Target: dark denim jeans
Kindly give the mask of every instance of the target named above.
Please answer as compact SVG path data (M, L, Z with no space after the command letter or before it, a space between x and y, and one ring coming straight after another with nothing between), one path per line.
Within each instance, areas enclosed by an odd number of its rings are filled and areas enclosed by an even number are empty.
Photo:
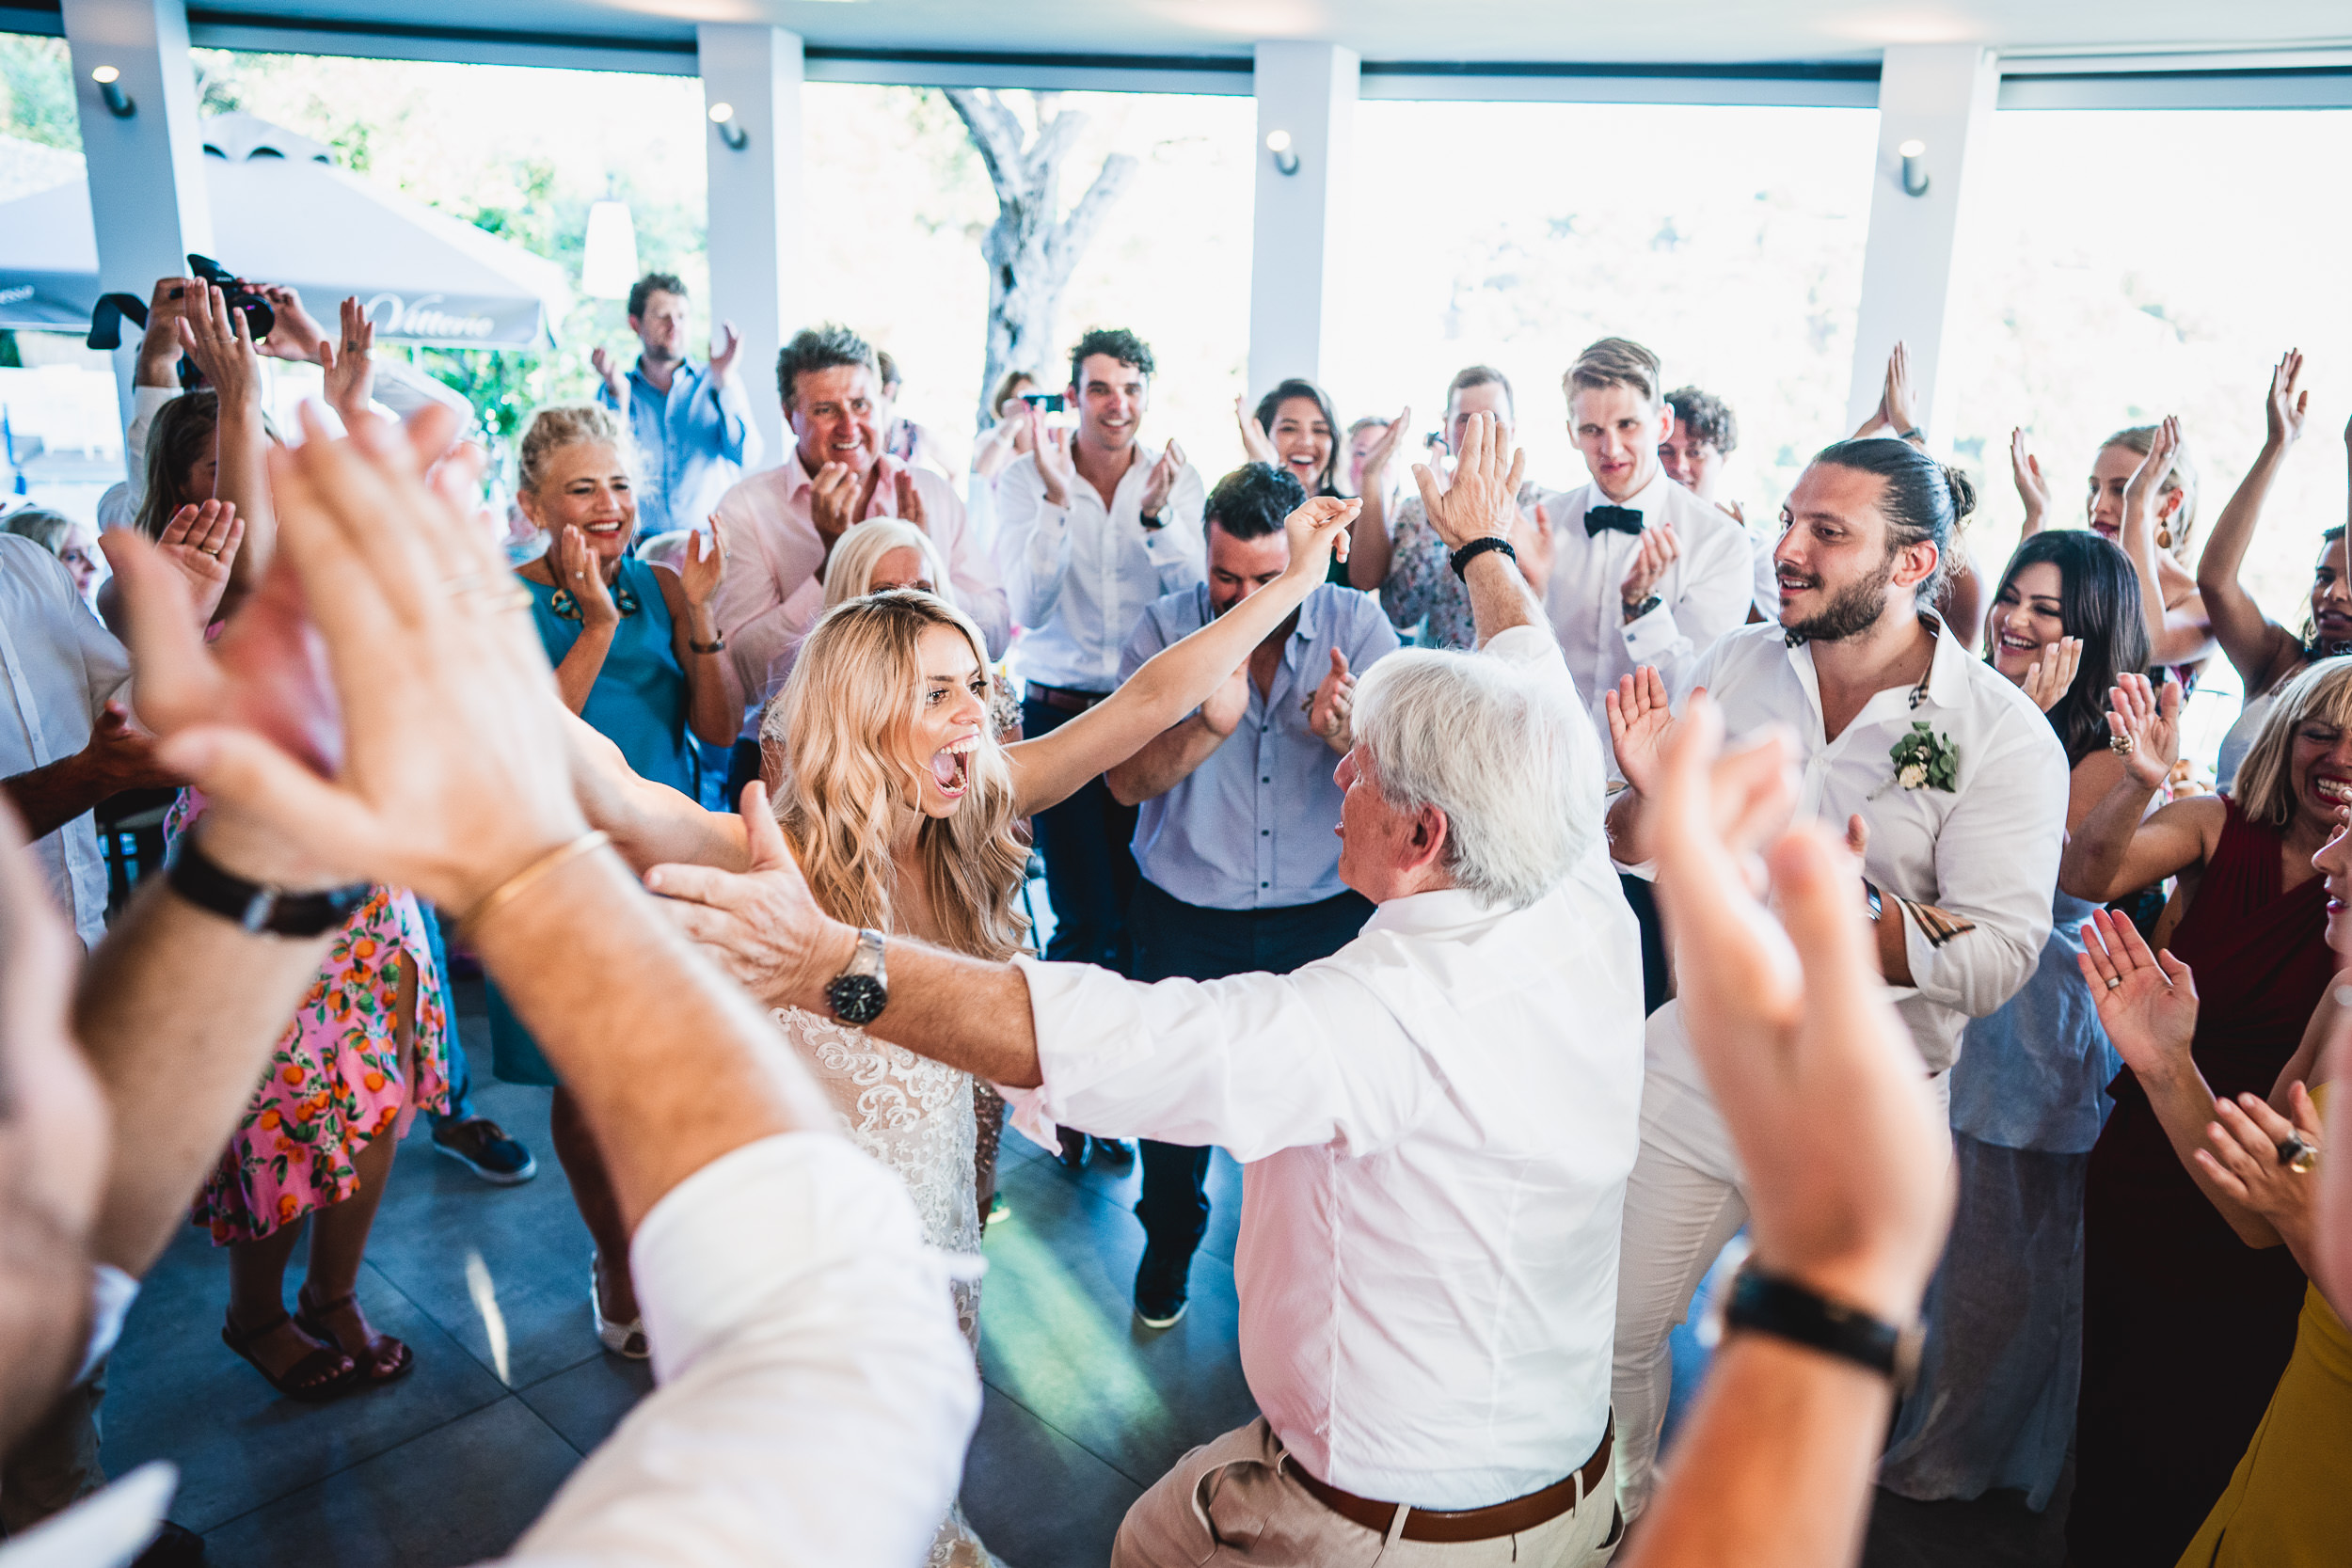
M1049 960L1092 963L1124 974L1129 972L1128 906L1139 879L1131 847L1138 815L1137 808L1120 805L1098 776L1060 803L1034 816L1035 846L1042 858L1056 928L1043 955ZM1023 737L1034 739L1061 726L1077 715L1031 700L1023 701Z

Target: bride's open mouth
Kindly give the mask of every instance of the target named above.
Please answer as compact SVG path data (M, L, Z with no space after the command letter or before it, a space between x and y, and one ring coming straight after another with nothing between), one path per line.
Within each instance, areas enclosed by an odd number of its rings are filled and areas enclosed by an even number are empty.
M931 771L941 793L951 800L961 799L969 789L972 754L977 751L980 736L976 733L937 751L930 760Z

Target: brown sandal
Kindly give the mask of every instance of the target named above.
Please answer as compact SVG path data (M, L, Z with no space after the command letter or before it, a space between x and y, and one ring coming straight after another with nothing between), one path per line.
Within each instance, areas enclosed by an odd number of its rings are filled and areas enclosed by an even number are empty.
M403 1340L371 1332L364 1363L358 1357L352 1357L358 1366L358 1381L373 1387L400 1379L414 1368L413 1352ZM306 1284L297 1293L297 1309L294 1321L303 1331L329 1344L340 1344L340 1339L327 1329L324 1319L346 1307L357 1308L356 1291L327 1302L312 1303Z
M232 1316L225 1318L221 1336L224 1343L252 1366L281 1396L302 1402L326 1402L349 1391L358 1380L358 1366L330 1341L318 1345L282 1374L273 1374L253 1353L253 1342L289 1322L289 1315L281 1309L273 1319L254 1329L239 1330ZM341 1371L319 1380L318 1374L340 1362ZM297 1321L296 1330L308 1333Z

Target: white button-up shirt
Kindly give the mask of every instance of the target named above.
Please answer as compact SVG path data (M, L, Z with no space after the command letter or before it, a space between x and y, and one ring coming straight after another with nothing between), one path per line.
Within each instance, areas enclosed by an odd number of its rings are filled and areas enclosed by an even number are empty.
M995 484L996 552L1016 620L1027 628L1017 660L1024 677L1051 687L1108 693L1118 683L1120 652L1146 607L1162 596L1205 581L1205 542L1202 526L1206 491L1199 473L1187 463L1175 479L1156 530L1141 527L1140 501L1161 450L1138 445L1106 508L1091 482L1073 474L1066 506L1048 505L1033 454L1018 457L1000 473Z
M1966 649L1937 619L1922 615L1937 635L1931 669L1921 685L1877 692L1834 742L1827 739L1810 643L1789 648L1779 626L1752 626L1731 635L1693 666L1676 694L1678 706L1692 686L1708 689L1734 736L1774 723L1792 733L1801 780L1796 812L1843 833L1850 816L1859 814L1869 827L1863 874L1882 891L1882 919L1902 918L1913 986L1894 990L1897 1004L1930 1070L1941 1072L1956 1061L1967 1020L1989 1016L2018 991L2035 968L2049 932L2068 796L2069 765L2050 722L2019 689ZM1955 789L1903 786L1890 752L1921 723L1956 760ZM1949 922L1920 913L1913 903L1943 911Z
M1623 505L1644 514L1645 529L1662 521L1672 524L1681 551L1652 590L1662 600L1656 609L1629 624L1625 621L1621 587L1640 550L1640 537L1610 530L1588 536L1585 520L1590 508L1613 504L1592 484L1541 498L1553 535L1555 557L1546 597L1547 612L1607 755L1612 755L1603 697L1644 664L1657 668L1669 685L1720 639L1746 622L1756 574L1748 533L1739 522L1659 472Z
M1355 942L1292 974L1139 984L1093 967L1020 959L1030 988L1043 1086L1017 1092L1025 1131L1042 1132L1037 1115L1094 1132L1227 1147L1247 1167L1236 1270L1240 1351L1249 1388L1275 1433L1310 1473L1357 1495L1438 1510L1489 1506L1557 1481L1590 1458L1607 1429L1622 1198L1639 1142L1643 1020L1637 929L1598 839L1561 884L1523 911L1501 910L1454 889L1383 903ZM1482 656L1561 668L1543 630L1507 630Z
M832 1134L808 1132L772 1136L725 1155L678 1184L645 1216L629 1251L658 1386L568 1479L502 1564L545 1568L660 1563L670 1568L902 1568L922 1561L954 1497L981 1400L972 1355L955 1322L945 1262L926 1246L901 1181ZM61 1561L101 1568L124 1561L150 1540L171 1495L171 1466L148 1465L0 1550L0 1568Z
M712 606L747 706L742 738L756 739L761 710L784 682L793 651L822 613L825 586L817 574L826 559L826 546L812 519L813 481L796 447L780 467L753 475L727 491L715 509L727 554L727 567ZM898 515L895 475L910 471L926 514L924 526L946 564L950 582L937 585L941 594L979 626L991 658L1001 657L1010 638L1010 613L993 559L972 539L964 507L947 480L927 468L912 468L884 454L871 499L860 519Z
M25 773L79 753L88 743L98 716L109 700L127 697L132 679L129 654L85 606L63 564L33 540L0 533L0 684L6 684L7 719L0 721L0 779ZM107 877L91 814L86 813L35 842L33 847L58 908L69 913L85 948L94 947L104 931Z

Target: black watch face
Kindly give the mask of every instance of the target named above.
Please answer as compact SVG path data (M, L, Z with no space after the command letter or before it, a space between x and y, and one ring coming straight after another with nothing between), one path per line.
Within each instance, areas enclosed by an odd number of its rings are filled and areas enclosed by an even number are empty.
M828 987L828 1000L835 1015L845 1022L862 1026L879 1017L887 1002L887 990L883 984L874 976L864 974L846 974L834 978Z

